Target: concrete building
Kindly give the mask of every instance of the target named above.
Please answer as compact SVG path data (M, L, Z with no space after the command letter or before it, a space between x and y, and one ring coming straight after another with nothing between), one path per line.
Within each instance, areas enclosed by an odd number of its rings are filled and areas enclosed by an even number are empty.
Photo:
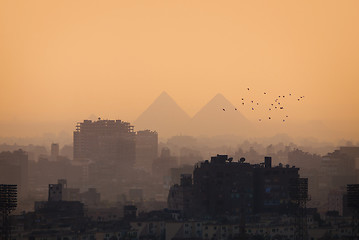
M130 123L119 120L101 120L100 117L98 121L85 120L81 123L78 123L74 132L73 138L74 142L74 160L89 159L93 160L94 162L105 163L123 167L132 167L135 162L135 156L136 136L134 131L134 127L130 125Z

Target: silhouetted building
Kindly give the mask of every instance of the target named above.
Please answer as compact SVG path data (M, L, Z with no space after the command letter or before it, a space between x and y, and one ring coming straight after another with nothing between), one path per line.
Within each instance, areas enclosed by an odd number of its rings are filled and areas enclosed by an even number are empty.
M65 157L59 155L57 161L51 161L47 158L43 157L39 158L37 162L33 161L29 161L29 181L31 189L48 189L48 183L56 183L58 179L65 179L75 185L80 186L83 182L83 167L80 165L76 165L77 162L72 161Z
M157 132L148 130L143 130L145 131L137 131L136 136L136 167L139 168L143 169L149 172L150 172L153 161L155 159L158 157L158 136Z
M50 159L53 161L56 161L59 155L59 144L55 143L52 143L51 146L51 155Z
M157 177L162 179L165 176L169 176L169 170L174 167L177 167L178 163L177 162L177 158L173 156L171 156L169 148L162 148L161 155L158 159L157 157L153 162L152 167L152 174Z
M316 154L311 154L298 149L295 149L295 150L288 152L288 162L290 165L294 165L299 167L301 169L319 169L320 167L321 160L321 156Z
M67 187L67 180L65 179L59 179L57 184L49 184L48 196L48 200L49 202L58 201L80 201L80 189L76 188L71 188Z
M187 165L182 165L179 167L175 168L171 168L170 171L170 181L171 185L178 184L180 184L181 180L181 175L184 174L192 174L193 172L193 165L189 165L185 164Z
M130 125L130 123L119 120L101 120L100 117L98 121L85 120L81 123L78 123L74 132L74 159L90 159L96 162L107 163L123 167L132 167L135 162L135 140L136 136L134 131L134 127Z
M325 199L321 199L322 201L326 199L330 191L345 187L348 184L355 184L359 183L359 171L357 167L356 161L359 161L359 147L340 147L340 149L326 155L322 157L320 170L319 175L319 190L320 196Z
M328 195L328 211L336 211L341 216L343 216L343 203L345 190L343 189L337 190L331 190Z
M180 184L176 184L171 187L169 191L168 198L168 208L171 209L177 210L181 210L183 215L187 217L192 215L192 211L194 206L193 202L194 200L194 192L192 182L192 175L190 174L182 174L181 176L181 180Z
M85 204L86 206L91 207L98 207L100 203L101 199L101 194L98 192L97 192L96 188L89 188L87 191L80 194L81 202Z
M19 199L26 197L28 192L28 154L20 149L16 151L10 152L0 152L0 183L5 184L14 184L18 186Z
M124 219L128 220L132 220L136 219L137 213L137 207L133 205L125 205L124 208Z
M62 193L63 189L63 185L60 183L56 184L49 184L48 195L48 201L51 202L62 201L63 194Z
M232 216L247 215L255 213L272 212L281 212L288 211L290 200L289 192L290 188L289 184L291 179L299 178L298 168L292 167L293 168L279 166L271 167L271 157L265 157L265 163L253 165L245 162L244 157L236 163L226 155L218 155L211 158L211 162L207 160L196 165L193 174L193 182L189 176L183 175L181 181L181 185L174 185L170 190L168 200L168 207L180 210L184 213L188 213L193 216L218 216L223 215Z
M9 237L11 233L11 225L9 219L9 214L16 209L17 205L17 185L4 184L0 184L0 212L1 216L0 223L0 227L1 239L5 240L10 239Z

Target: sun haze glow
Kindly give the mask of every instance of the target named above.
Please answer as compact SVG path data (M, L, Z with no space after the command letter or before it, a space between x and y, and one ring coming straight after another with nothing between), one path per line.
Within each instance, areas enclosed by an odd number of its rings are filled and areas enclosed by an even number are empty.
M37 1L1 0L0 6L0 136L33 136L46 132L73 131L75 124L93 114L107 118L114 118L133 122L164 89L191 117L216 94L221 93L236 106L240 106L248 86L258 94L265 92L275 95L282 95L291 92L307 96L305 104L293 105L290 111L293 121L313 121L322 123L339 138L348 138L358 140L359 102L359 28L358 1L237 1ZM257 121L258 115L251 115L250 111L241 111L249 119Z

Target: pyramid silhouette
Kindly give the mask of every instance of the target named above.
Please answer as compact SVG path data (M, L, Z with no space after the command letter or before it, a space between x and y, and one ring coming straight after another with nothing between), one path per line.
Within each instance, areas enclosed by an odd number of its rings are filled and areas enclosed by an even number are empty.
M190 132L196 135L205 135L209 136L220 135L247 135L250 133L251 125L249 121L238 111L234 105L221 94L218 94L214 97L194 115L186 129L186 132Z
M148 129L158 132L160 137L168 137L176 135L181 134L184 126L189 122L190 118L176 102L164 91L160 94L148 108L136 119L134 123L137 130L141 130Z

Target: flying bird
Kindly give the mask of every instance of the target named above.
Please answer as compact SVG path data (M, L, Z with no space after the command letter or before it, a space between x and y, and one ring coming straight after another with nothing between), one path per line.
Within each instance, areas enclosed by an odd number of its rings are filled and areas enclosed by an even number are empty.
M237 108L234 109L237 111Z
M224 108L221 110L226 111Z
M247 90L250 90L248 87Z

